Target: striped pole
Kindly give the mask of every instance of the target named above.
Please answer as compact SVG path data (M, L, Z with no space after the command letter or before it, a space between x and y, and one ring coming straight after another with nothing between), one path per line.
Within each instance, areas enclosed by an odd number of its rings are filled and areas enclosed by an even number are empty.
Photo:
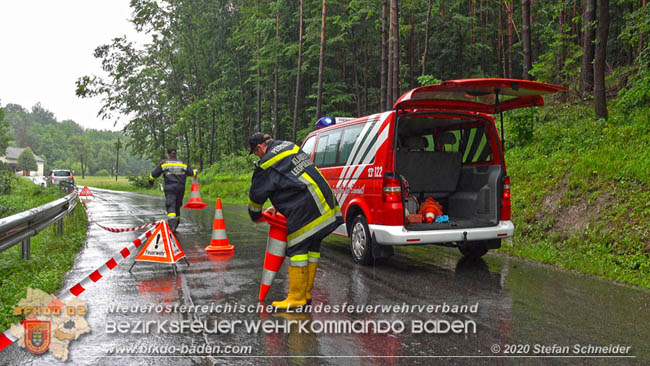
M287 238L286 219L281 215L271 216L263 213L263 220L267 221L270 225L265 257L262 277L259 295L259 301L264 301L267 294L277 273L281 268L286 255L287 243Z

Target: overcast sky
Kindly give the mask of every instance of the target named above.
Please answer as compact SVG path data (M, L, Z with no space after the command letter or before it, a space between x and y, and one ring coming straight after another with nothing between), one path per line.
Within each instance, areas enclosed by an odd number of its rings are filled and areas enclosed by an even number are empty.
M58 121L70 119L87 128L118 130L121 126L113 127L113 121L103 120L96 115L101 106L100 98L82 99L75 96L75 82L80 76L93 74L102 75L101 61L93 57L94 48L108 43L115 37L126 35L128 39L140 44L147 40L146 35L138 34L128 20L131 14L128 0L0 0L0 103L2 107L10 103L19 104L28 110L39 101L45 109L53 112Z

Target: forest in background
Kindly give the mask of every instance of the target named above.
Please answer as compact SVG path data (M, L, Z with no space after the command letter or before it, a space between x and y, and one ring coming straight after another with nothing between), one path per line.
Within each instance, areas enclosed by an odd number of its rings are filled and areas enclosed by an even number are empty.
M0 109L0 155L4 154L4 148L8 146L30 147L35 154L45 159L44 174L53 169L73 169L77 175L97 175L104 176L115 175L117 158L117 140L121 137L118 169L120 175L141 175L150 170L153 164L134 155L124 148L129 144L129 139L118 132L103 130L85 129L74 121L70 120L58 121L52 112L45 109L38 102L30 111L17 104L9 104Z
M82 97L102 96L105 104L99 114L114 124L118 115L131 115L123 132L132 138L134 151L154 161L164 157L164 146L177 145L181 157L202 168L244 148L246 137L254 130L268 131L278 138L300 141L321 115L359 116L387 110L401 94L411 88L441 80L477 77L514 77L556 83L571 88L560 98L579 102L594 99L596 117L607 117L606 98L639 83L649 85L647 67L650 56L647 42L650 14L644 0L565 0L561 1L507 0L277 0L273 1L207 0L131 0L132 21L137 30L152 35L152 43L136 48L127 38L119 37L94 51L108 78L85 74L77 80L77 94Z

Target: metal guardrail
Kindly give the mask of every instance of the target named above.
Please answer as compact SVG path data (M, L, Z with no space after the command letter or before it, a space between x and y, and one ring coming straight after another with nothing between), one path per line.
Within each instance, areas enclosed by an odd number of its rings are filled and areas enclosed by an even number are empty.
M63 217L72 211L77 203L77 193L73 192L62 198L38 207L4 218L0 219L0 253L22 241L21 254L23 259L30 259L30 238L54 223L57 223L57 235L63 234Z

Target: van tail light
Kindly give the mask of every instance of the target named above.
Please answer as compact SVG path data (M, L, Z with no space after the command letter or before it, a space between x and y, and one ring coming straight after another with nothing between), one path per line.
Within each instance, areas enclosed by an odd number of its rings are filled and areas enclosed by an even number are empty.
M383 192L382 197L384 202L400 202L402 199L401 184L399 180L391 178L383 178Z
M503 184L503 195L501 199L501 220L506 221L511 220L511 199L510 201L511 194L510 185L510 181L509 177L505 177Z

